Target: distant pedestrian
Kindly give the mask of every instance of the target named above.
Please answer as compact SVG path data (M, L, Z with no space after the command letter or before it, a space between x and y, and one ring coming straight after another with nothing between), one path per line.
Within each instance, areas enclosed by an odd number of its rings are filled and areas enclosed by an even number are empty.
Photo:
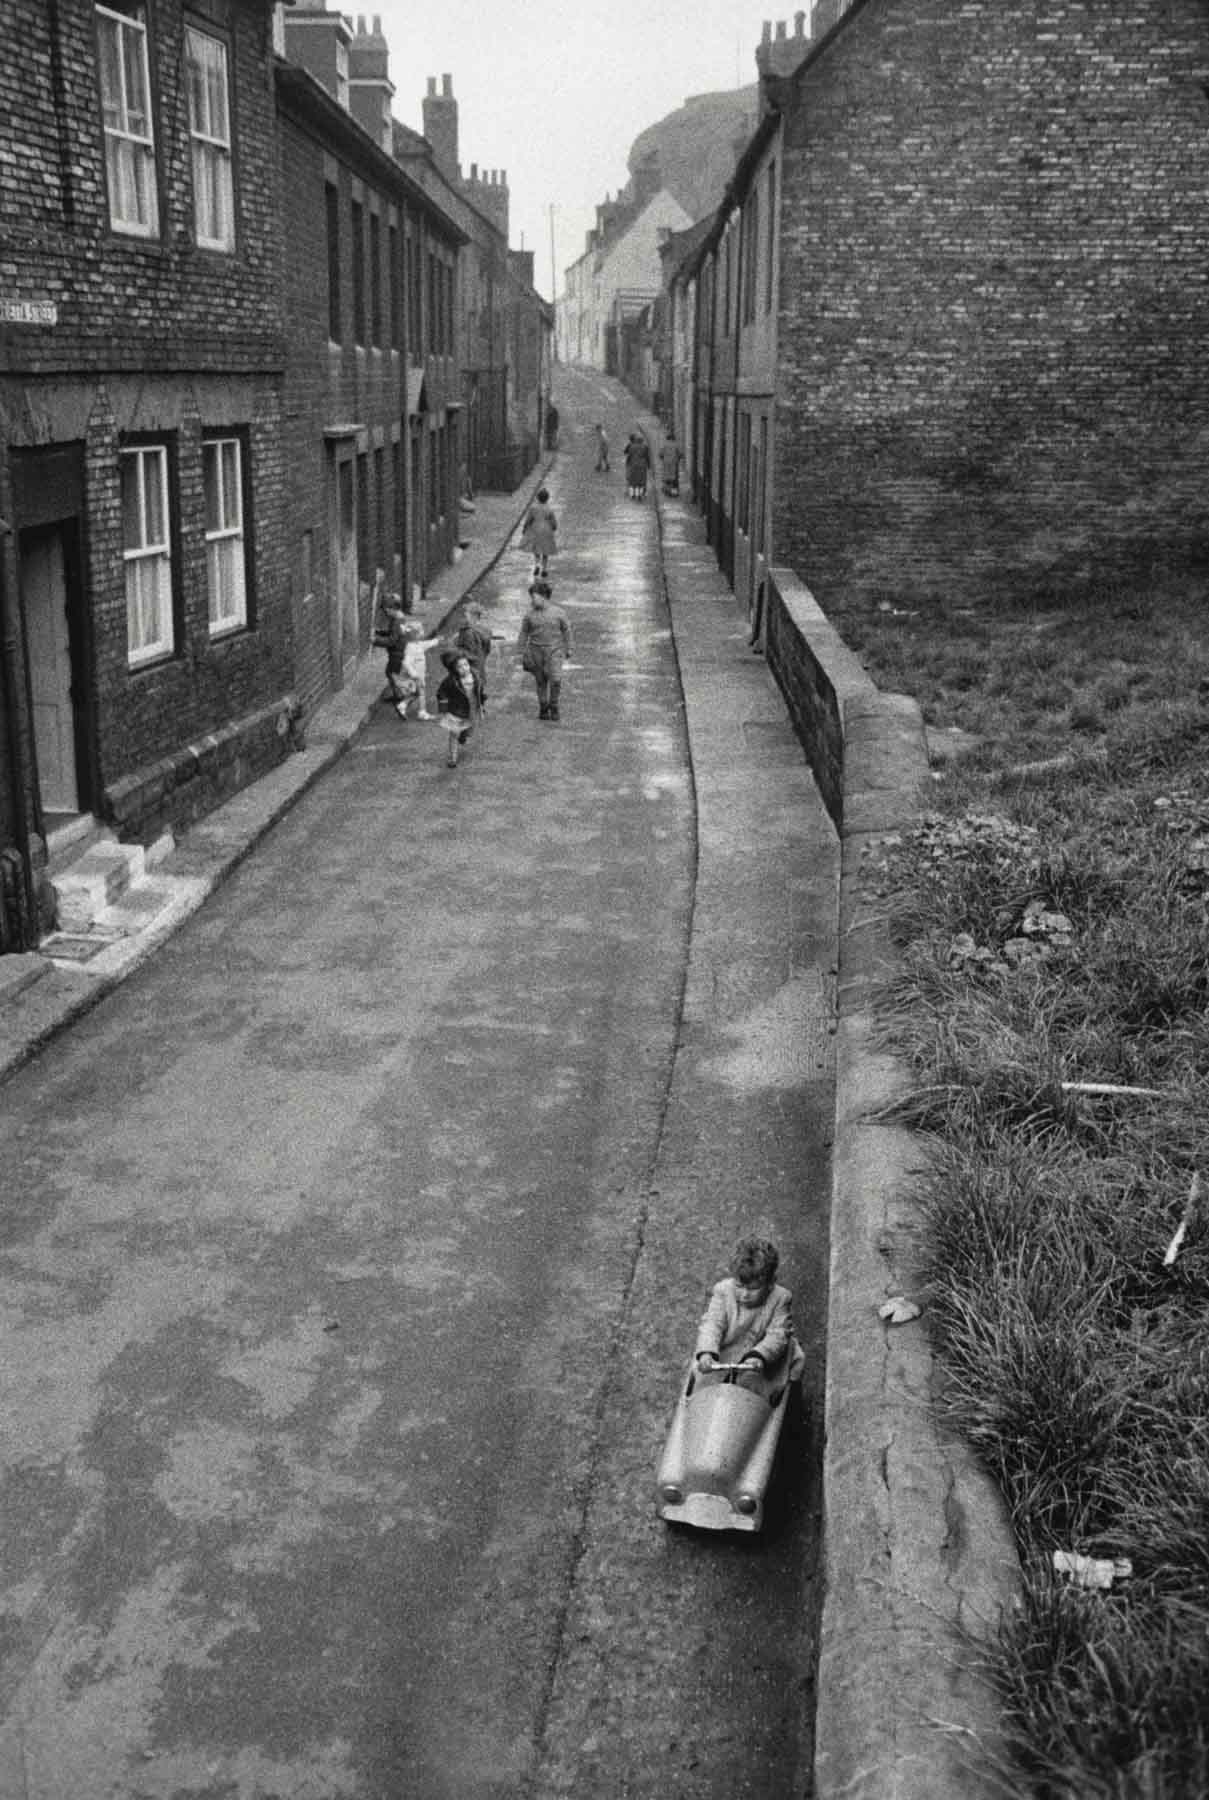
M627 490L630 497L640 501L645 499L650 460L650 451L646 439L639 432L633 432L628 440L625 451Z
M538 490L535 503L528 513L522 532L522 546L530 551L534 558L533 579L548 577L549 558L556 550L557 517L550 506L548 489L543 487Z
M559 721L560 716L560 696L564 659L571 656L571 638L569 622L563 610L552 603L550 583L538 578L529 587L530 607L522 622L516 648L525 670L534 676L541 720Z
M681 458L680 450L673 433L669 432L661 448L660 456L663 491L668 495L679 495L679 477Z
M610 468L609 453L609 441L603 425L599 423L595 426L596 444L596 451L595 472L609 472Z
M558 446L560 423L560 413L556 405L552 401L547 404L546 413L546 442L548 450L555 450Z
M446 761L449 767L456 767L461 749L467 744L482 715L482 694L481 685L468 656L462 651L447 651L443 657L448 673L437 688L437 704L441 723L448 732Z
M453 638L453 649L464 652L469 659L480 684L481 708L486 712L487 700L486 665L492 650L492 634L485 622L484 608L477 602L471 601L465 606L463 622Z

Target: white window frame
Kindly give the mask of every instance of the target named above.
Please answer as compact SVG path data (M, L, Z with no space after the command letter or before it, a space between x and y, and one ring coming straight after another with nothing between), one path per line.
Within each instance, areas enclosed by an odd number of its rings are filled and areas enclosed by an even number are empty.
M100 52L98 66L111 230L145 239L159 236L157 173L146 8L142 4L130 12L120 12L98 3L95 8ZM118 91L106 93L104 37L112 33ZM141 96L131 94L131 74L142 87ZM137 129L131 118L143 120L144 130ZM128 197L134 198L133 209L123 206Z
M190 137L196 243L203 248L230 254L235 250L235 221L229 49L224 40L189 24L185 33L186 85ZM206 77L217 75L217 93Z
M123 469L122 518L127 620L128 666L135 668L170 655L174 648L169 467L169 451L165 443L124 447L120 453ZM127 521L125 471L134 471L139 540L133 544L125 540ZM162 535L153 534L149 524L152 483L158 491Z
M203 489L206 512L206 559L210 634L212 638L247 628L247 563L244 514L243 444L240 436L216 433L203 439ZM216 500L217 525L210 527L210 501L212 492Z

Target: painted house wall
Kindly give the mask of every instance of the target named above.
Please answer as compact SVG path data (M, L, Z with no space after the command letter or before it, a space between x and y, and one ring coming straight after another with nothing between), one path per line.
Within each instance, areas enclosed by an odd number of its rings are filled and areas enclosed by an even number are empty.
M610 329L615 330L620 309L628 295L636 302L654 299L660 291L662 274L659 250L666 232L683 230L693 221L669 190L660 189L613 240L594 243L566 272L566 290L563 302L563 348L568 360L604 371L609 367Z

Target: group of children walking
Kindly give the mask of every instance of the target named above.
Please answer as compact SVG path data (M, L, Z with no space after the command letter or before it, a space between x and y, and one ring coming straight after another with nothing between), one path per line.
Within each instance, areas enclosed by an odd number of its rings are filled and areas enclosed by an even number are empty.
M462 623L450 639L425 634L424 624L416 618L414 600L386 590L384 570L376 571L374 643L387 651L385 699L392 702L399 717L406 721L411 703L418 702L416 717L425 722L434 716L426 707L428 653L439 647L446 672L436 691L437 718L447 732L446 762L452 768L487 710L486 667L492 648L492 634L484 621L483 607L472 601L466 606ZM529 605L515 646L523 668L535 678L540 720L559 721L563 666L571 653L570 625L564 610L553 604L548 571L550 557L556 549L557 519L549 503L549 491L543 487L526 517L521 542L533 555L533 573L528 589Z

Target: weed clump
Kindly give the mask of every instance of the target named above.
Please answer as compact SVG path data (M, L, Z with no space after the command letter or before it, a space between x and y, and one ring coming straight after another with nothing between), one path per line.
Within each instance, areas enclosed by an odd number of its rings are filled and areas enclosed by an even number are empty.
M929 1138L929 1171L919 1190L929 1325L944 1369L942 1408L999 1482L1009 1507L1024 1574L1023 1602L1001 1629L994 1662L1020 1791L1055 1800L1183 1800L1209 1794L1209 904L1209 713L1203 633L1190 636L1188 607L1151 598L1143 654L1127 611L1014 620L1016 678L1008 665L1013 622L979 620L984 740L974 757L938 779L934 811L867 860L862 879L890 912L901 965L881 997L882 1032L909 1062L915 1081L896 1113ZM863 649L876 671L876 633L897 630L896 685L917 665L932 718L966 725L971 661L918 632L918 663L904 651L908 623L871 622ZM1086 1591L1056 1571L1055 1553L1105 1560L1127 1572L1103 1591Z

